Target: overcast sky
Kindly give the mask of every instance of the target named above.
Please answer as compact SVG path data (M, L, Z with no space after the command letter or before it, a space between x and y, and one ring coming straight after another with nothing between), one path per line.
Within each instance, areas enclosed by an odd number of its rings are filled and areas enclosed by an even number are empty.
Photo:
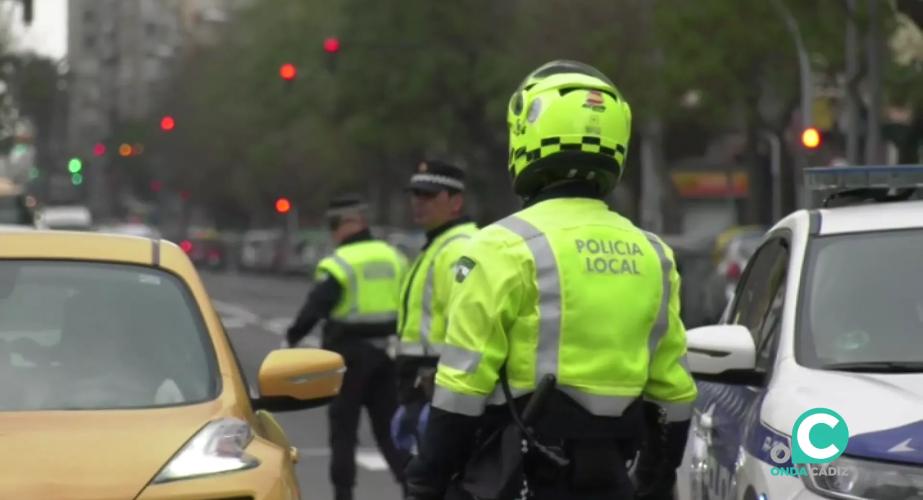
M41 54L59 59L64 57L66 53L67 25L67 8L68 0L34 0L34 13L32 25L28 27L23 25L21 9L17 4L14 10L8 10L13 15L13 43L16 48L25 50L30 49Z

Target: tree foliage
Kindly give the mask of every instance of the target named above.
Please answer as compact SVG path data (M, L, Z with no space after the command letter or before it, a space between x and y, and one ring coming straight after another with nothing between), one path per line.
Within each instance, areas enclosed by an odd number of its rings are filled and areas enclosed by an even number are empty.
M363 192L378 200L383 219L413 166L422 158L439 155L467 166L480 216L489 221L515 206L507 179L505 114L509 97L524 75L539 64L555 58L577 59L595 65L611 76L632 104L636 125L650 115L715 131L769 126L780 130L798 100L798 64L793 40L773 2L654 0L460 0L448 3L428 0L263 0L239 12L220 45L189 53L164 106L177 117L177 131L151 139L163 153L171 184L189 189L216 213L248 214L253 224L271 211L271 200L282 194L297 200L303 214L318 211L332 191L344 188ZM816 72L831 75L842 71L845 10L841 0L806 2L783 0L799 22ZM292 61L298 68L297 80L288 86L277 76L280 64ZM333 65L322 49L323 39L338 35L342 45ZM695 105L683 106L683 97L692 91L700 97ZM636 143L630 148L633 165L640 149Z

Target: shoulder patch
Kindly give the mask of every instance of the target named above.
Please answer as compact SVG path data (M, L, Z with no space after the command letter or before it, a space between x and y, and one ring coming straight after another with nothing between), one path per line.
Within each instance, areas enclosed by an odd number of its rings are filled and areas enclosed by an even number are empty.
M455 269L455 281L459 283L463 282L474 268L476 264L473 260L467 257L461 257L456 264Z

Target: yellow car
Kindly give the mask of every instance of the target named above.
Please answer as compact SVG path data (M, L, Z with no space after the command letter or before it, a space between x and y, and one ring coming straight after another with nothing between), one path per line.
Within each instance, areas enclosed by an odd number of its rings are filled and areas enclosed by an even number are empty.
M344 371L343 358L332 352L315 349L292 349L269 352L259 371L259 396L251 396L226 334L198 276L184 252L173 243L136 237L69 232L24 231L0 233L0 471L0 498L63 499L295 499L301 497L293 469L298 453L268 410L289 410L320 405L338 392Z

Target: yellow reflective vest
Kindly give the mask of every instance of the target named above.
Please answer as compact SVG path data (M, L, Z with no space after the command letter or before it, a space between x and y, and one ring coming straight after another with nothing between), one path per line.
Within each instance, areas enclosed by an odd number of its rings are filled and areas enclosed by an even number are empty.
M477 229L475 223L465 222L451 227L432 240L416 259L402 286L398 324L399 345L397 354L405 356L436 357L444 338L446 318L445 313L453 278L454 266L465 246Z
M406 272L407 260L397 249L386 243L378 240L366 240L339 246L333 253L320 261L316 271L316 280L321 281L328 275L336 279L342 289L340 298L330 315L331 320L343 323L380 323L396 320L400 285Z
M619 416L631 402L642 396L665 407L669 420L686 420L698 391L685 364L686 345L685 330L680 317L680 280L671 250L657 236L638 230L629 220L609 210L603 201L586 198L559 198L540 202L484 229L474 236L456 266L455 284L450 299L447 337L439 361L433 405L446 411L479 416L487 404L503 404L504 398L498 387L498 372L505 363L514 396L528 394L544 374L555 374L560 388L595 416Z

